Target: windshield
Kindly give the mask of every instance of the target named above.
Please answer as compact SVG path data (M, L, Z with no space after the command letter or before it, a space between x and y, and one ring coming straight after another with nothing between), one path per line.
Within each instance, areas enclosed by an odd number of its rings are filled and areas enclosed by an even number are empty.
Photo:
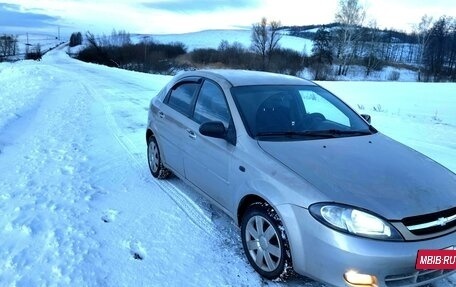
M263 86L244 86L231 88L232 93L247 130L252 137L260 139L273 139L278 138L305 139L328 138L365 135L373 132L369 125L342 101L321 87L315 86L300 86L267 85Z

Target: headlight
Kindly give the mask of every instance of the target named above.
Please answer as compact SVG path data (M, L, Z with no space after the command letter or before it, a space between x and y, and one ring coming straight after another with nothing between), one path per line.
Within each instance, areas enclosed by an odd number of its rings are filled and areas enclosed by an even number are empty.
M320 203L312 205L309 209L310 213L320 222L334 229L355 235L365 237L376 239L396 241L402 241L403 239L399 233L391 224L379 217L368 212L349 206L330 203Z

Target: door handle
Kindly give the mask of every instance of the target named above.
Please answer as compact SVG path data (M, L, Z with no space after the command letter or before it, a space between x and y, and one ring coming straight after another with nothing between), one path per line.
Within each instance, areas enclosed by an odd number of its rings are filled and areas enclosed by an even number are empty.
M195 132L189 129L185 130L187 131L188 135L191 139L196 139L196 135Z
M165 114L161 111L159 111L158 114L161 119L164 119L165 118Z

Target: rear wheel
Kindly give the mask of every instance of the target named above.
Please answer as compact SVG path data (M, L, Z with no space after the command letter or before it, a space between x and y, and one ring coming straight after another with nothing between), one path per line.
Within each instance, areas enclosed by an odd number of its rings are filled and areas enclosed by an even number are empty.
M244 250L250 263L259 274L268 279L286 278L291 271L291 261L288 242L280 219L273 209L269 205L262 203L250 205L243 217L241 225L241 234Z
M170 173L170 171L164 167L161 159L160 152L157 142L154 136L150 136L148 140L148 147L147 152L148 162L149 168L153 177L160 179L163 179L169 177Z

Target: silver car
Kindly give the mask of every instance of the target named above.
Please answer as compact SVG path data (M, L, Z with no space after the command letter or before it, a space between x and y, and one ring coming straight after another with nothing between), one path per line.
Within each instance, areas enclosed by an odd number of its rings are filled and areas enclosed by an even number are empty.
M456 241L456 175L423 155L383 135L372 126L368 115L359 115L338 98L315 83L295 77L262 72L230 70L208 70L181 73L173 78L151 102L146 136L149 168L154 177L163 179L173 173L207 197L239 224L243 246L248 260L257 272L268 279L284 278L293 271L335 286L420 286L452 274L453 270L415 270L417 250L454 248Z

